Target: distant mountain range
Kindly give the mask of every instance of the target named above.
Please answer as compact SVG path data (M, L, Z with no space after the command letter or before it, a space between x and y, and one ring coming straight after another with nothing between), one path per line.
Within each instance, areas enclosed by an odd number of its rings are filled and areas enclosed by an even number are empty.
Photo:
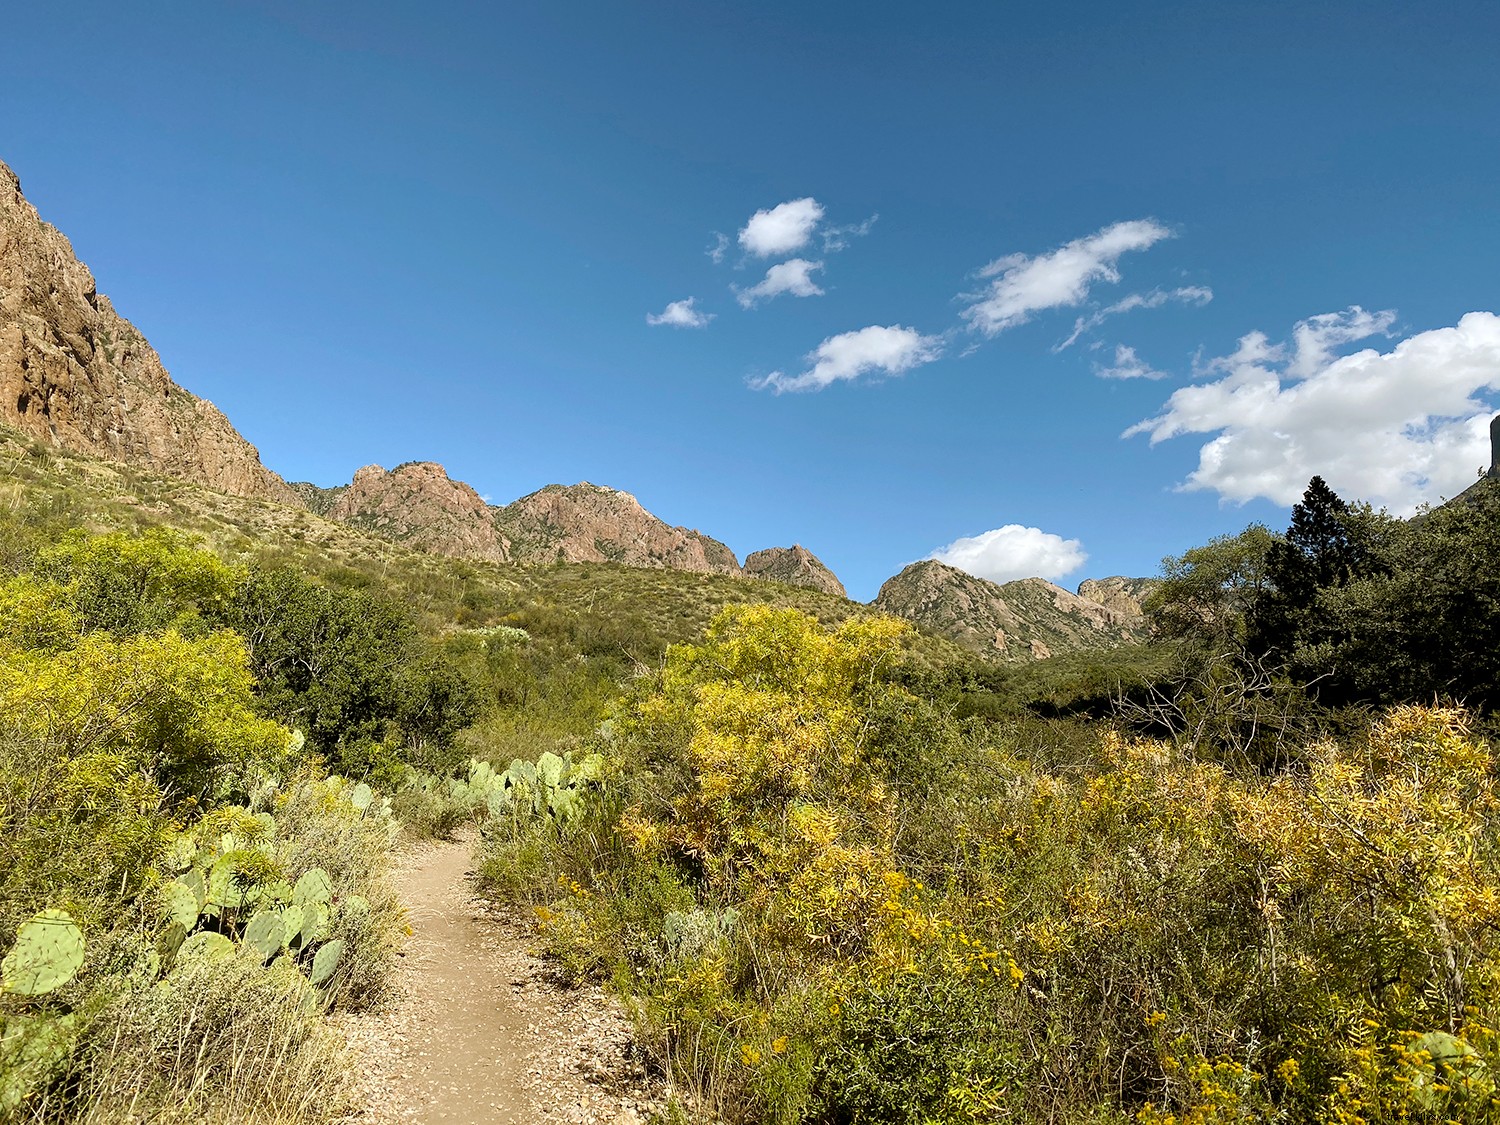
M287 482L262 464L258 452L215 406L177 386L144 336L115 311L63 234L44 221L21 193L18 177L0 162L0 422L56 447L152 470L235 496L301 508L418 550L441 555L515 565L603 562L783 582L846 597L839 579L811 552L799 545L754 551L742 565L730 547L697 530L671 526L650 513L629 493L594 484L548 485L505 506L492 506L434 462L410 462L389 470L373 465L359 470L349 484L331 488ZM1153 580L1116 578L1084 582L1076 595L1038 577L999 585L930 560L912 564L884 584L873 608L906 617L983 655L1006 661L1044 659L1056 653L1128 643L1145 636L1141 602Z

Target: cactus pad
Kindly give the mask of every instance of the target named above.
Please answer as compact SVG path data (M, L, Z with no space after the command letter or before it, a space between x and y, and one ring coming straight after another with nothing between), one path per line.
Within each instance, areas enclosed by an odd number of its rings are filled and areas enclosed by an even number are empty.
M84 955L84 937L79 927L65 910L43 910L20 926L14 946L0 963L0 977L4 991L26 995L45 994L70 981L82 966Z
M337 969L344 951L345 943L340 939L335 939L322 946L314 956L310 977L311 983L315 985L324 985L333 975Z
M202 904L194 890L181 880L173 880L163 884L159 890L160 899L163 912L168 921L180 924L185 931L190 931L196 926Z
M286 932L285 927L278 913L271 911L263 911L254 916L246 928L243 938L244 945L253 949L261 955L262 960L270 960L284 949Z
M332 889L332 880L324 869L315 867L305 872L298 880L294 888L292 900L297 904L318 903L327 904L331 901Z

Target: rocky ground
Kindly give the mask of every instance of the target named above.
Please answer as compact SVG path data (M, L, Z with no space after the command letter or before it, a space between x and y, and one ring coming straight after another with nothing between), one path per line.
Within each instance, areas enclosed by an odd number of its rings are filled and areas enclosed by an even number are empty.
M358 1095L364 1108L348 1125L407 1125L442 1122L511 1125L638 1125L665 1107L666 1093L662 1080L651 1077L637 1051L629 1019L599 987L571 987L530 951L524 926L499 914L472 892L469 879L471 842L424 843L408 853L397 873L398 888L409 909L413 933L397 971L395 998L377 1012L337 1017L358 1059Z

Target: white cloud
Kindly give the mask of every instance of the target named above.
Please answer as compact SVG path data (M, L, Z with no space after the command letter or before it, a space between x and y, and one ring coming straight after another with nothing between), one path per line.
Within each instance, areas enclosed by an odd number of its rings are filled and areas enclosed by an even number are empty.
M1316 315L1296 324L1293 334L1294 346L1292 362L1286 373L1296 379L1306 379L1316 374L1330 363L1338 346L1380 334L1389 335L1389 329L1396 319L1395 310L1368 312L1356 305L1343 312Z
M651 326L669 326L683 328L699 328L706 327L716 314L701 312L695 308L696 297L691 297L669 303L661 314L647 314L646 321Z
M1101 378L1114 379L1127 379L1142 378L1154 380L1165 377L1166 373L1153 368L1138 357L1133 347L1117 344L1113 363L1109 366L1094 364L1094 373Z
M759 257L777 256L798 250L810 241L814 231L824 215L824 208L812 196L782 203L770 209L757 211L738 233L739 244L752 255Z
M1085 317L1078 317L1071 335L1052 349L1055 353L1072 345L1085 333L1099 326L1109 317L1142 308L1151 309L1158 308L1169 302L1180 302L1202 307L1213 299L1213 292L1206 287L1192 286L1170 290L1154 289L1148 292L1131 294Z
M728 248L729 240L727 236L715 230L712 234L713 240L705 250L705 254L716 264L722 263Z
M1034 527L1011 524L968 538L961 538L928 556L978 577L1001 583L1028 577L1039 577L1053 581L1081 567L1088 557L1078 539L1067 540Z
M788 391L820 390L837 381L853 381L866 374L898 375L939 358L942 350L942 338L935 336L924 336L913 329L900 326L871 326L827 338L805 358L811 367L797 376L787 376L778 371L751 383L758 389L772 388L777 394Z
M836 227L824 227L822 231L823 247L825 253L836 253L846 249L851 239L866 236L880 217L877 213L860 223Z
M1365 500L1401 514L1461 491L1489 461L1486 434L1490 408L1478 393L1500 391L1500 317L1488 312L1467 313L1456 326L1423 332L1399 342L1388 353L1370 349L1336 358L1333 347L1388 331L1395 314L1355 308L1310 318L1294 327L1292 346L1273 344L1259 331L1242 338L1235 353L1202 365L1199 374L1219 376L1175 391L1157 416L1133 426L1124 436L1148 433L1153 444L1184 434L1214 434L1200 450L1199 466L1180 487L1186 490L1215 490L1225 500L1242 502L1261 496L1286 506L1297 502L1312 475L1321 475L1346 498Z
M1029 320L1034 313L1046 309L1078 306L1087 299L1091 284L1100 281L1119 282L1116 261L1126 252L1146 249L1173 234L1154 220L1137 220L1117 223L1083 239L1075 240L1049 253L1032 258L1020 253L997 259L980 270L978 276L993 279L985 293L965 295L972 303L961 314L971 327L990 337Z
M754 286L744 289L733 287L740 305L746 309L753 308L759 301L771 299L782 294L803 297L823 295L824 290L818 287L810 276L813 271L823 269L823 263L794 258L769 268L763 280Z

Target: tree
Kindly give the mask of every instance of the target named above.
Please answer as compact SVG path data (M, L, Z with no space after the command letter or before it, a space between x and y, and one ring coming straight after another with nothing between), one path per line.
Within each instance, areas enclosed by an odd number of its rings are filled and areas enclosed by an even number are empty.
M1301 502L1294 506L1288 532L1273 542L1266 556L1267 588L1256 601L1248 620L1247 647L1252 654L1289 668L1304 681L1329 673L1328 656L1342 638L1340 623L1324 603L1329 592L1388 571L1387 547L1398 522L1366 505L1351 506L1338 497L1320 476L1313 476Z
M1220 651L1241 649L1245 641L1248 619L1268 589L1268 558L1276 541L1269 530L1255 523L1237 535L1215 537L1208 544L1163 560L1164 582L1146 599L1145 608L1154 633L1161 638L1188 642Z

